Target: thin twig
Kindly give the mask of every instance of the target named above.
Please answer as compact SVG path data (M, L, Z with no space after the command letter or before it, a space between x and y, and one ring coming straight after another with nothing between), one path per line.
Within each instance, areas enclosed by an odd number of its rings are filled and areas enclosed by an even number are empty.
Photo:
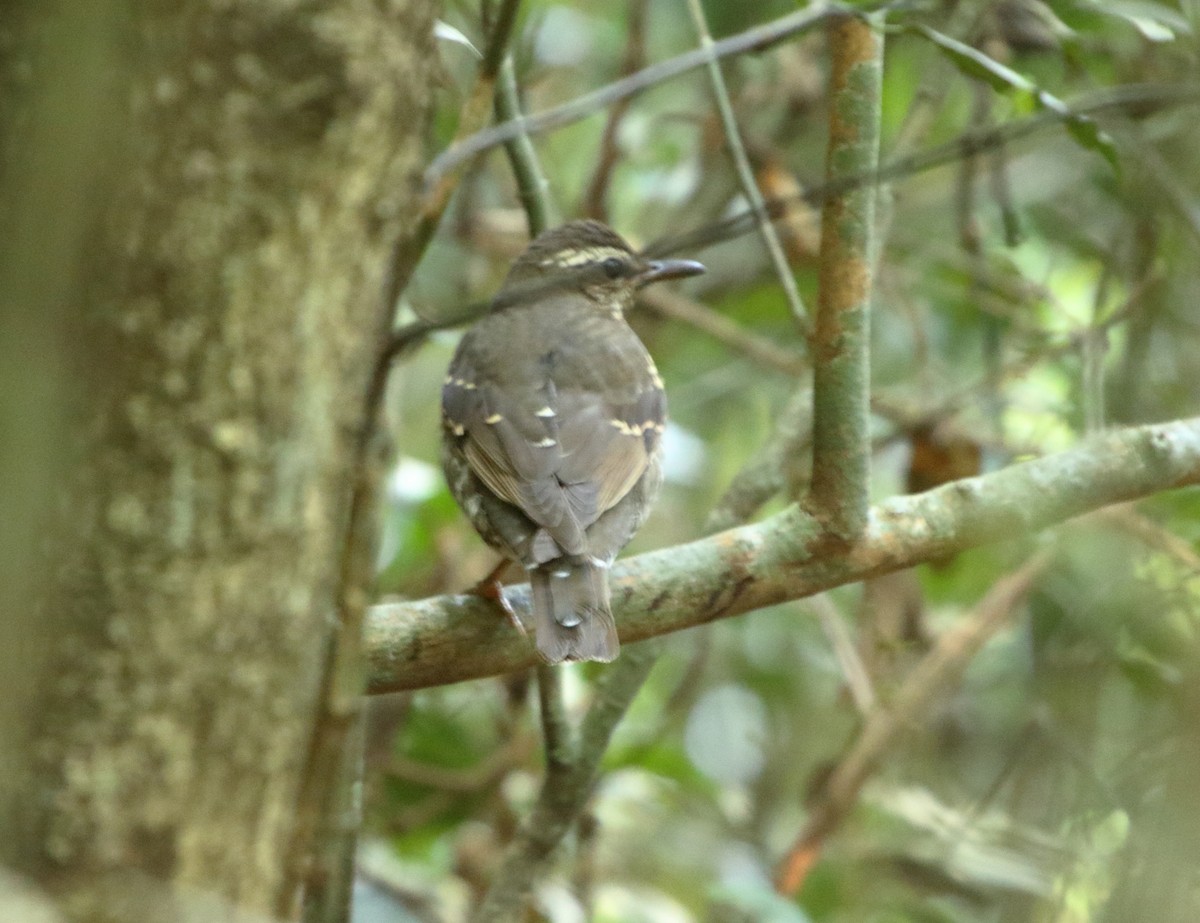
M1163 280L1161 271L1153 268L1136 283L1120 306L1099 322L1085 330L1068 333L1064 339L1011 361L995 373L986 373L976 381L924 408L919 416L913 417L904 413L885 396L872 397L872 406L879 414L898 419L910 428L921 423L945 418L977 399L997 383L1021 377L1041 362L1076 352L1081 348L1084 336L1104 334L1135 315L1148 290Z
M743 191L749 202L772 265L778 277L794 320L802 336L808 337L809 319L793 274L755 178L738 126L707 21L699 0L688 0L688 8L700 41L701 49L708 56L705 61L725 136Z
M526 213L531 237L535 237L550 226L560 223L560 218L551 198L549 183L541 166L531 139L527 132L521 131L504 144L517 185L520 201ZM516 120L518 125L523 125L519 93L512 56L506 55L502 64L496 89L495 108L497 118L501 120Z
M598 775L598 768L614 729L643 683L658 656L658 645L646 645L624 651L620 659L606 670L596 687L596 697L582 724L579 753L573 761L554 772L548 771L533 809L510 846L481 905L471 918L474 923L503 923L520 918L520 908L540 874L590 798Z
M565 712L562 682L562 667L540 663L537 669L537 687L545 753L547 777L546 784L550 784L550 777L560 774L570 769L575 759L575 743L570 725Z
M784 409L776 418L773 431L752 459L738 472L710 512L706 522L706 532L721 531L747 521L768 501L791 483L799 483L808 470L808 464L812 414L811 387L804 387L797 390Z
M602 220L607 220L606 195L620 151L617 142L617 136L620 125L632 102L632 96L626 96L614 102L610 108L601 140L596 166L583 197L580 210L586 216ZM621 75L626 78L645 67L645 33L648 5L648 0L629 0L626 46L621 66Z
M1133 505L1118 505L1098 512L1096 516L1129 533L1150 548L1172 557L1181 565L1200 575L1200 555L1195 551L1190 542L1169 531L1160 524L1137 510Z
M997 582L971 615L944 633L927 655L911 670L889 705L874 709L846 754L841 758L825 780L807 823L780 867L776 882L778 892L793 896L803 884L826 841L851 811L863 786L905 730L921 724L936 697L957 682L968 663L1009 618L1053 556L1045 550L1033 556L1017 570Z
M808 370L808 363L798 352L779 346L776 341L748 330L725 316L670 289L646 289L639 296L639 303L658 315L685 323L723 343L731 349L744 355L755 362L791 376L802 375Z
M817 616L827 640L838 662L843 678L857 711L863 715L869 714L877 702L870 676L835 606L826 594L820 594L809 599L809 604Z
M458 181L461 169L468 162L464 158L454 170L443 171L435 183L428 184L419 209L412 239L393 253L383 299L389 324L395 307L435 232ZM451 149L461 139L472 136L484 128L494 107L495 90L500 68L508 49L521 0L501 0L495 25L491 32L475 82L461 109L455 139L451 144ZM522 122L506 123L513 126L511 137L515 137L522 132Z
M475 765L467 768L433 765L406 758L392 757L386 768L386 774L390 779L412 785L422 786L459 795L474 793L498 781L514 768L531 756L534 738L531 734L522 734L508 740Z
M1091 323L1080 332L1081 348L1081 367L1080 399L1084 416L1085 432L1093 433L1103 429L1107 417L1104 384L1105 369L1104 365L1109 345L1105 320L1102 315L1108 296L1113 277L1113 265L1107 261L1103 267L1093 295Z
M754 51L762 51L791 36L815 27L831 16L848 11L842 4L832 3L819 8L799 11L717 42L711 50L697 49L652 66L559 106L525 117L522 125L510 122L495 126L469 137L459 139L431 163L425 174L426 188L434 188L448 172L482 152L498 145L524 131L535 134L579 121L615 102L706 64L711 55L718 58Z
M829 197L869 185L913 176L959 160L967 147L977 151L989 150L1029 136L1069 118L1050 111L1040 111L1028 117L989 128L985 133L968 132L925 151L895 159L874 173L861 173L809 188L795 198L769 200L765 203L768 213L775 219L785 216L798 199L817 207ZM1127 108L1144 109L1149 106L1195 105L1200 102L1200 86L1138 84L1102 91L1082 97L1070 107L1071 116L1080 116ZM754 215L747 211L683 234L664 237L644 249L644 256L655 258L683 252L694 253L705 247L740 236L754 228ZM429 333L457 326L481 315L487 310L487 302L479 302L443 319L417 321L397 331L390 341L388 355L391 359L420 344Z
M921 81L892 143L892 156L909 153L923 142L935 124L942 103L949 92L955 86L953 65L947 55L936 55L922 68ZM941 30L949 36L959 36L972 32L972 23L979 18L979 11L975 4L964 2L954 3L954 8Z
M1129 84L1125 86L1105 89L1081 96L1061 112L1045 110L980 131L968 131L932 148L895 158L874 172L852 173L821 185L807 188L800 197L815 207L830 198L869 185L875 185L918 174L960 160L966 148L980 153L1031 136L1048 127L1113 110L1133 109L1143 114L1148 106L1164 107L1200 104L1200 85ZM648 255L656 256L682 252L695 252L705 246L740 236L754 226L753 212L746 211L687 233L666 238L645 249ZM785 215L793 199L777 199L766 204L773 219Z

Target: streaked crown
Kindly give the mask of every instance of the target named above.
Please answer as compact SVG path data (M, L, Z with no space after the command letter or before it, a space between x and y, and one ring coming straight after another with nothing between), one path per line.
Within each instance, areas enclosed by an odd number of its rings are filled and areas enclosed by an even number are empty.
M623 238L606 225L594 220L575 220L544 232L534 239L513 265L493 306L494 310L512 306L551 291L571 288L607 305L611 309L620 311L629 305L637 288L659 279L676 278L703 272L703 265L689 261L648 261L637 253Z
M590 264L600 264L606 259L616 258L624 261L637 258L634 251L627 242L606 225L593 220L572 221L542 233L528 247L519 259L514 269L521 266L552 272L557 269L569 269Z

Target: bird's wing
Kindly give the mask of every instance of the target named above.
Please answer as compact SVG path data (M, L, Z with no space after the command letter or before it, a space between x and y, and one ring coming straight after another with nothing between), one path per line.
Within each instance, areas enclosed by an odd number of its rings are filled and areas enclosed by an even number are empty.
M596 494L588 525L622 499L644 473L661 436L665 420L665 395L660 388L648 383L647 387L630 395L618 403L589 392L567 393L563 398L563 418L560 425L559 440L563 448L563 461L557 472L558 479L568 485L588 485Z
M443 386L443 421L450 437L458 439L470 467L494 494L520 509L534 523L543 528L565 553L582 554L587 550L584 529L593 519L594 493L562 484L556 476L563 460L558 437L558 403L553 384L548 378L540 389L533 386L506 390L487 380L460 353Z
M617 401L605 397L603 391L584 389L559 390L552 374L511 393L476 377L467 363L455 363L442 391L445 427L462 442L464 454L475 473L497 496L521 509L532 521L545 529L566 554L580 554L588 551L583 531L627 494L645 470L661 435L665 413L665 397L657 382L646 381L640 390L626 382Z

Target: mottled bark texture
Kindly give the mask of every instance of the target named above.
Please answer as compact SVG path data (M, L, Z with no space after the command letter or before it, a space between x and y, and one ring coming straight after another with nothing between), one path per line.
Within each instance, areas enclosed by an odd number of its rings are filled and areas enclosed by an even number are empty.
M811 341L814 368L813 465L807 507L837 543L854 542L866 526L870 496L870 320L875 240L875 183L829 197L823 207L817 317ZM883 19L878 15L866 18L846 15L835 19L830 26L830 130L825 178L832 184L851 176L872 176L878 167L883 55Z
M391 248L412 224L432 82L432 0L193 0L184 4L110 0L57 4L31 1L6 18L3 69L3 218L27 253L3 257L0 287L11 314L61 323L65 337L42 337L46 367L74 390L70 472L60 480L39 606L4 597L6 632L38 642L0 683L0 752L5 752L0 857L49 887L73 918L87 920L220 920L269 912L277 901L331 625L354 450L363 422L364 392L379 341L383 280Z

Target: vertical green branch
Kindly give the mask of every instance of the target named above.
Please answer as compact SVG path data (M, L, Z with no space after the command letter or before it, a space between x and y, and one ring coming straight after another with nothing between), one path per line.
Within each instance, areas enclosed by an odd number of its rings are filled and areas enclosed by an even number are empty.
M865 526L869 497L870 457L869 424L869 324L875 244L874 233L875 185L871 184L829 198L823 208L817 319L812 341L814 370L813 472L809 500L809 511L820 520L831 535L852 542ZM846 177L877 172L878 158L883 41L881 16L848 16L836 18L831 25L830 127L826 180L834 189Z
M518 194L526 214L531 238L535 237L543 231L561 221L550 195L548 181L540 165L532 140L527 132L522 132L505 143L506 152L517 184ZM494 107L497 120L501 122L523 119L523 114L520 107L520 96L512 56L505 57L501 65L497 83Z

